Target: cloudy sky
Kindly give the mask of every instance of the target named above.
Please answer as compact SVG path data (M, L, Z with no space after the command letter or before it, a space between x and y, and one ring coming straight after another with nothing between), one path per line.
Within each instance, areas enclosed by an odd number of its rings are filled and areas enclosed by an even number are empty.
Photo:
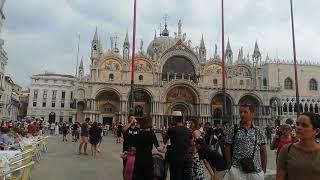
M97 25L104 49L110 48L109 37L118 35L118 43L121 47L127 30L131 39L132 28L133 0L7 0L4 7L4 11L6 18L1 37L5 40L5 48L8 54L8 61L7 74L11 75L16 82L24 87L29 86L31 75L47 71L66 74L75 74L77 49L78 34L81 34L80 49L80 56L84 57L85 67L87 71L90 65L90 44ZM237 56L238 50L243 46L245 54L252 53L256 39L264 58L268 53L271 58L292 59L292 47L289 0L225 0L225 20L226 38L229 37L234 54ZM137 0L137 42L142 37L145 49L154 35L155 30L159 33L159 24L163 21L162 17L167 13L169 17L168 28L172 36L177 30L177 23L180 18L183 24L183 32L187 33L187 38L191 40L193 46L199 45L202 33L203 33L209 56L213 57L215 43L220 50L221 40L220 0ZM320 14L320 1L316 0L298 1L294 1L297 53L298 59L320 61L320 22L318 18Z

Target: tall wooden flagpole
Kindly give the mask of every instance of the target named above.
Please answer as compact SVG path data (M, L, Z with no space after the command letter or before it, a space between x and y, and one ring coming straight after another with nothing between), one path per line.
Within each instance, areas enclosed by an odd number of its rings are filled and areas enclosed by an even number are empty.
M134 72L135 56L135 47L136 31L136 0L134 0L134 8L133 25L133 39L132 43L133 41L132 50L132 56L131 73L131 88L130 94L131 96L129 104L130 102L130 110L129 110L132 115L134 112L133 106L134 102Z
M225 39L224 34L225 36L224 29L224 0L221 0L221 14L222 24L221 22L222 30L222 84L223 100L223 108L222 121L225 121L226 115L226 109L227 111L226 104L226 96L225 79L225 47L224 42L225 44Z
M295 36L294 23L293 7L293 3L292 0L290 0L291 12L291 21L292 35L293 47L294 63L295 79L295 83L296 99L297 114L297 118L300 114L299 99L299 93L298 78L297 69L296 52Z

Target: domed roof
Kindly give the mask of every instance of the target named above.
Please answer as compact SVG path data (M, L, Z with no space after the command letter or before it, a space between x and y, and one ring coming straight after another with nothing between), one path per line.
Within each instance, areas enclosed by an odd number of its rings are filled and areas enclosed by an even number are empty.
M148 47L147 52L151 57L153 56L155 52L157 52L161 50L162 45L167 44L171 44L175 42L175 39L171 37L167 36L159 36L161 37L156 37L155 39L151 41Z

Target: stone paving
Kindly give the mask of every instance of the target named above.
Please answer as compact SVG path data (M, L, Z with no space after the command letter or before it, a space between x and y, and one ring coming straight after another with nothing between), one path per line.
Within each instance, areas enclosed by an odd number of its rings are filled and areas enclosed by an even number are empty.
M115 143L115 138L109 134L108 136L104 136L102 144L102 153L95 159L89 155L78 155L78 142L71 142L71 136L68 142L62 142L62 136L49 137L48 151L40 162L36 164L32 170L32 180L122 180L121 174L122 166L122 162L120 158L120 154L123 146ZM275 174L275 164L274 162L275 156L273 151L268 151L268 173ZM273 175L265 179L275 179ZM91 153L89 144L88 149L88 153Z

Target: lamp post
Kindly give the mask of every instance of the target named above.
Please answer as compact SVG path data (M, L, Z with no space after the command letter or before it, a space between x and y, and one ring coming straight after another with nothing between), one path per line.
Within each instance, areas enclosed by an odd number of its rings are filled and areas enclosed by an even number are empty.
M293 48L294 64L295 79L295 83L296 99L296 106L299 107L299 93L298 78L297 69L296 52L295 36L294 23L293 8L293 4L292 0L290 0L291 14L291 22L292 34ZM297 108L297 118L300 114L300 108Z

